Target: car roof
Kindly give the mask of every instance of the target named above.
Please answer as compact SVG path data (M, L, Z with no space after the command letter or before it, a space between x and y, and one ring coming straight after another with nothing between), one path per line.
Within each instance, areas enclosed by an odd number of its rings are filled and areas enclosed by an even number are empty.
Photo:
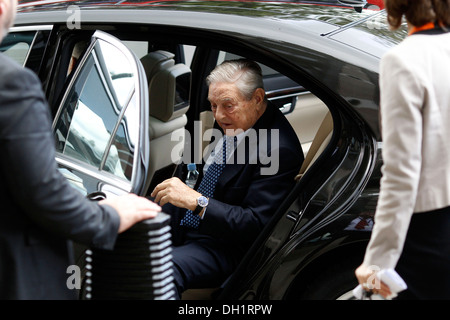
M30 12L67 11L69 6L76 6L83 10L104 10L125 9L134 10L133 14L145 10L160 10L177 11L204 12L253 17L278 19L294 21L305 20L318 20L342 26L356 21L364 17L357 13L352 7L344 5L340 5L335 1L302 1L298 2L280 1L255 1L251 0L241 1L227 0L197 1L193 0L177 1L165 0L167 1L148 1L144 0L126 1L120 1L116 0L112 1L76 0L42 0L40 1L26 0L19 1L18 10L19 13Z
M298 2L238 1L147 1L143 0L135 1L52 0L32 1L20 1L17 16L15 20L15 26L21 26L43 24L66 24L75 10L79 10L81 24L126 24L143 25L147 24L188 29L207 30L219 32L233 33L242 39L248 34L255 39L269 39L293 44L298 42L300 34L302 38L302 42L319 51L328 50L321 45L322 36L342 31L363 22L373 11L359 13L351 7L336 6ZM341 44L350 45L342 40Z
M320 4L316 1L292 2L255 1L251 0L243 1L226 0L200 1L193 0L177 1L170 0L160 1L124 1L64 0L43 0L39 1L21 0L19 4L15 25L66 23L74 11L79 9L81 23L120 23L164 25L219 30L225 26L231 31L241 32L244 25L249 33L258 34L257 29L268 31L264 24L270 19L271 28L279 28L272 34L276 38L282 34L308 33L316 35L322 35L360 23L375 11L359 13L351 7L326 4Z
M215 33L220 41L233 41L233 46L244 42L246 47L271 48L272 52L276 52L277 60L272 60L268 63L277 63L277 67L288 76L297 77L296 71L301 69L316 79L323 79L323 84L346 100L350 99L339 85L329 75L331 63L338 67L344 63L357 66L357 70L366 70L372 79L378 72L379 57L389 46L386 40L381 41L377 34L370 34L364 22L371 15L379 15L380 11L370 11L359 13L351 7L343 7L305 3L254 1L99 1L43 0L45 1L20 1L15 26L66 24L72 13L70 9L80 8L82 24L108 25L133 24L139 27L148 24L177 32L201 34L202 30ZM316 52L320 57L317 63L298 62L310 59L310 51ZM359 101L367 100L365 91L361 90L354 95ZM352 106L356 109L377 109L376 102L374 101L368 106ZM376 133L378 123L372 121L371 126ZM310 83L315 84L315 79Z

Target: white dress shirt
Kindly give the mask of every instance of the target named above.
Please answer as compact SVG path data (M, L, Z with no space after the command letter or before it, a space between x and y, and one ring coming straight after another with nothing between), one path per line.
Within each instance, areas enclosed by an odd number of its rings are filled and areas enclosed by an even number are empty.
M382 57L380 65L380 99L383 146L382 154L383 162L380 194L376 211L374 228L364 259L365 266L375 265L380 268L395 268L401 254L412 214L429 211L450 205L450 33L434 35L412 34Z
M216 153L222 153L222 151L223 139L227 136L223 135L216 144L214 149L206 160L203 169L203 174L206 174L206 172L209 167L209 165L213 162ZM236 145L237 145L241 142L251 129L248 129L248 130L240 132L236 135ZM233 148L233 150L230 154L226 155L226 160L228 163L235 150Z

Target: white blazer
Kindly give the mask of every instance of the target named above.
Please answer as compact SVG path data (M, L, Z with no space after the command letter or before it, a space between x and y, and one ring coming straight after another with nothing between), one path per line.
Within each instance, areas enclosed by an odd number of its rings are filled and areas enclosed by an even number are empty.
M380 85L381 129L383 140L383 162L380 194L375 215L375 222L370 241L363 261L366 266L374 265L380 268L395 268L401 254L412 214L442 208L450 205L450 33L434 35L414 34L409 36L383 56L380 63Z

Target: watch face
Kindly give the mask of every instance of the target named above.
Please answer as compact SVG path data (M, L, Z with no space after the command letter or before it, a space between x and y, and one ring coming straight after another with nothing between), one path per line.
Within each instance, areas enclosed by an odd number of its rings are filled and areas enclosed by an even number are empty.
M208 204L208 198L204 197L205 196L200 196L198 199L198 205L202 207L206 207Z

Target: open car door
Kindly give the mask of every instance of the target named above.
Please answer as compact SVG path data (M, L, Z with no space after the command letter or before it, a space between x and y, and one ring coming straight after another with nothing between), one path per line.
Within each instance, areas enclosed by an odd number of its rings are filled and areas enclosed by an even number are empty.
M60 104L53 123L53 128L56 144L56 159L62 172L77 190L87 195L97 192L117 195L130 192L141 194L147 174L149 153L148 118L148 88L144 70L138 58L118 39L104 32L97 31L92 35L91 42L78 62Z

